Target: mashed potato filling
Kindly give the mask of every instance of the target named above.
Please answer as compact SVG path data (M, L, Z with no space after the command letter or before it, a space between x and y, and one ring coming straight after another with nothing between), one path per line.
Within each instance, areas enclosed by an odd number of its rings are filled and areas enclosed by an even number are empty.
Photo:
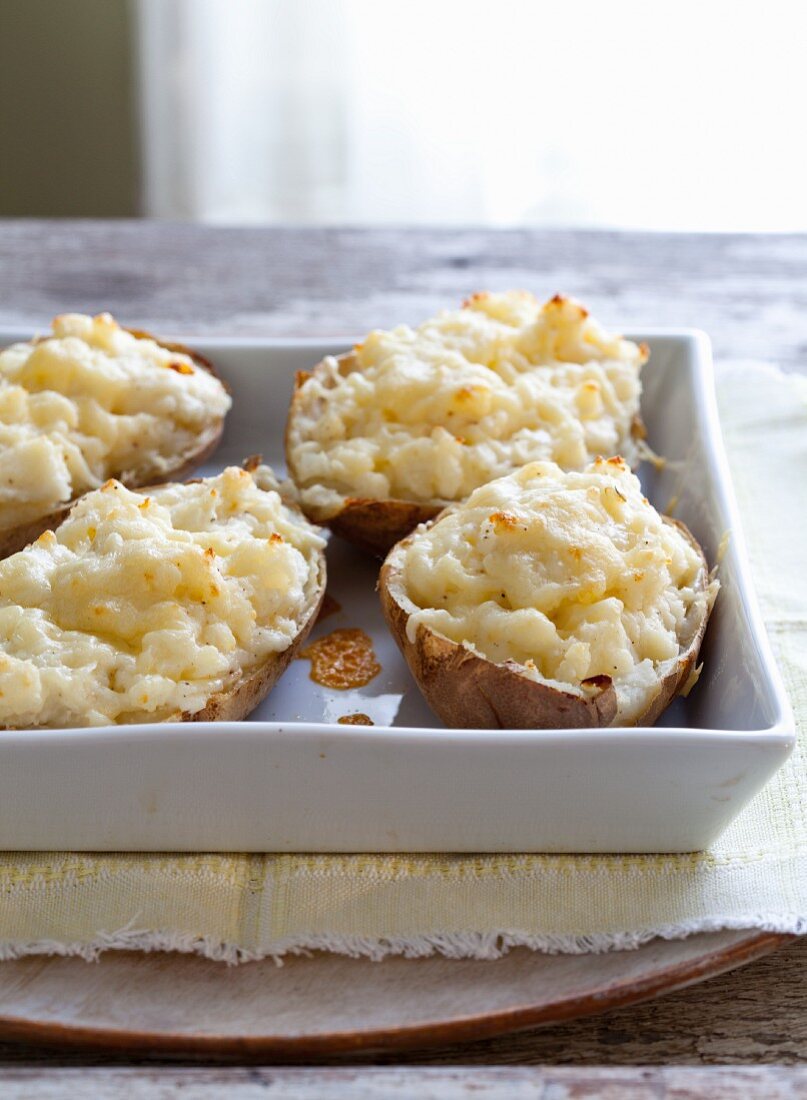
M122 329L107 313L94 317L69 314L54 319L52 335L38 342L18 343L0 352L0 531L8 530L53 511L81 493L97 487L110 476L144 483L175 467L213 437L231 402L221 382L186 355L168 350L151 339L139 339Z
M708 585L701 555L677 527L666 522L643 496L640 483L620 458L599 459L580 472L564 472L553 463L534 463L476 490L467 501L412 538L402 562L406 594L415 606L406 628L413 642L420 624L496 663L515 661L527 676L565 691L582 692L587 678L606 675L614 681L620 722L634 720L660 689L660 677L676 662L696 612L714 599L717 584Z
M303 383L288 433L289 460L305 506L320 520L339 511L345 497L448 503L465 498L477 486L535 460L553 460L566 469L581 469L598 454L622 454L635 465L636 446L631 433L640 406L640 367L648 356L645 348L605 332L577 302L557 296L542 306L530 293L477 293L461 309L444 312L413 330L407 326L372 333L355 350L353 364L347 369L331 357Z
M201 710L212 694L227 689L241 672L286 649L293 642L306 612L314 606L321 582L318 554L325 543L315 528L283 504L270 470L262 466L252 473L234 467L197 483L171 485L139 495L113 480L81 498L56 532L49 531L24 550L0 562L0 726L67 726L154 721Z

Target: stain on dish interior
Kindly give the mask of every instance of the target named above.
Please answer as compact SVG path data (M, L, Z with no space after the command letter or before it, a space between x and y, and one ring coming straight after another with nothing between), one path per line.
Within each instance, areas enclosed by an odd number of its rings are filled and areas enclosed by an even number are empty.
M347 725L363 725L370 726L374 725L372 719L367 715L363 713L356 713L342 716L337 719L338 724Z
M363 686L371 680L382 670L373 649L372 640L366 632L358 628L336 630L311 644L299 655L311 661L310 679L326 687L342 690Z

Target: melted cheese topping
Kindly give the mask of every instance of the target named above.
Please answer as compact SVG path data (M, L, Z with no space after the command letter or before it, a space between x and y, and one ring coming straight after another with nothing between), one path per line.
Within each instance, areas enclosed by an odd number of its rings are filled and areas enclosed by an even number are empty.
M516 661L525 675L563 690L582 694L581 682L592 676L609 676L615 684L620 722L631 723L660 689L660 679L672 666L716 593L717 583L706 587L701 556L679 529L665 521L643 496L640 484L621 459L598 460L581 472L565 472L552 463L535 463L475 491L468 500L425 529L420 529L402 553L404 590L414 606L406 628L412 642L420 624L494 662Z
M94 317L67 314L53 320L53 334L40 342L18 343L0 352L0 530L7 530L40 517L113 476L141 484L155 480L212 439L231 402L221 382L186 355L170 351L150 339L139 339L122 329L107 313Z
M212 694L228 689L242 672L289 648L324 584L317 555L325 543L315 528L283 504L271 472L264 466L251 474L235 467L196 483L172 485L138 495L114 480L81 498L56 532L46 532L32 545L0 563L0 726L68 726L153 721L201 710Z
M640 389L639 372L647 350L603 331L577 302L557 296L541 307L530 293L475 294L460 310L446 311L414 330L406 326L371 333L355 350L355 369L346 370L333 358L327 359L302 386L288 432L289 460L305 506L320 520L340 510L345 497L447 503L463 499L477 486L537 459L554 461L567 469L581 469L598 454L621 454L633 465L638 457L631 430L639 409Z

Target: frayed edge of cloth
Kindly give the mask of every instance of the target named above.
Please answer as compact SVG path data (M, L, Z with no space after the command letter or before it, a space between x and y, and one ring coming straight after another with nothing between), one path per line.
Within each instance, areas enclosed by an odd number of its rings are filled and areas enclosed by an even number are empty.
M490 933L466 932L374 937L331 934L296 935L280 939L259 950L252 950L209 937L187 933L140 930L128 927L111 933L99 932L91 941L66 943L48 939L0 941L0 962L36 955L80 957L88 961L97 961L102 953L110 950L193 954L232 965L271 958L280 966L286 955L308 955L314 952L325 952L377 961L393 956L420 958L437 955L453 959L495 960L504 956L513 948L523 947L546 954L597 954L613 951L634 950L656 938L674 940L705 932L741 930L797 935L807 934L807 917L791 916L777 918L749 915L743 918L701 920L641 931L576 935L546 933L537 934L515 931Z

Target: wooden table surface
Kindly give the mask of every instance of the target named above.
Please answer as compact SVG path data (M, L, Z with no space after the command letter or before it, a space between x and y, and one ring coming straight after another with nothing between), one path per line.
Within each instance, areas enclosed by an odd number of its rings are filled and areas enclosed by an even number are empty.
M57 312L110 310L123 322L165 334L345 335L406 320L413 322L480 289L529 288L541 296L560 291L577 295L607 324L623 328L678 325L702 327L711 335L717 357L763 357L791 369L807 369L807 236L691 235L573 231L229 229L153 223L15 221L0 223L0 324L40 330ZM256 1094L270 1088L275 1096L460 1096L471 1086L482 1096L686 1096L691 1095L788 1097L807 1096L805 1071L722 1069L705 1078L695 1067L793 1066L807 1062L807 941L803 940L757 963L654 1002L535 1032L443 1050L371 1059L376 1069L299 1071L181 1070L161 1068L147 1079L102 1059L0 1045L0 1093L4 1095L56 1095L57 1082L106 1094L152 1095L148 1081L166 1094L182 1083L183 1095ZM468 1067L433 1076L435 1066ZM491 1076L482 1066L512 1067ZM404 1078L391 1066L407 1066ZM647 1067L624 1072L613 1067Z

